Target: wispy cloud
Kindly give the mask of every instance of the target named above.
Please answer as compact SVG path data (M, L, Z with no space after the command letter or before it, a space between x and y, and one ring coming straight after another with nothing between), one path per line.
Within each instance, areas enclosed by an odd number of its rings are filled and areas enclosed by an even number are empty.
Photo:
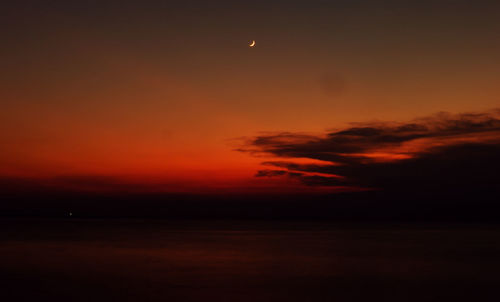
M352 123L350 127L330 131L323 135L309 135L290 133L282 133L263 135L249 139L238 151L270 155L277 159L263 162L268 168L258 172L256 176L294 177L308 185L317 186L346 186L383 189L420 188L439 188L459 186L471 186L475 187L496 186L500 179L496 172L500 165L500 109L486 112L457 114L441 113L404 123L388 122ZM323 161L319 163L295 163L297 158Z

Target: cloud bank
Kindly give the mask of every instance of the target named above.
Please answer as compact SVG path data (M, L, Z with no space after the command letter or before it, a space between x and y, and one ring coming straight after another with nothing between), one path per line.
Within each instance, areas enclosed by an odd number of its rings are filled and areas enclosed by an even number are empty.
M256 177L291 177L309 186L337 186L370 189L395 190L420 190L487 189L498 189L500 181L498 173L500 166L500 110L492 110L487 112L455 114L441 113L407 122L384 122L354 123L344 129L330 131L323 135L309 135L287 132L257 136L247 140L239 151L259 155L265 154L275 159L261 163L267 168L257 172ZM297 163L298 159L314 160L314 163Z

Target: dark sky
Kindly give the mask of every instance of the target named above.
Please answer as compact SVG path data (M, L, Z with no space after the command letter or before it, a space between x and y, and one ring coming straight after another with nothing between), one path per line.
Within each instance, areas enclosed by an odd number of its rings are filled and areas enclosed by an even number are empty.
M20 180L66 190L121 191L132 187L139 191L183 192L282 192L379 188L389 189L396 179L406 184L414 182L415 167L425 167L438 156L458 153L454 162L467 166L468 152L476 152L469 144L495 152L498 116L490 110L499 106L500 47L500 2L494 1L345 1L28 1L3 4L0 16L0 101L0 175L7 183ZM442 124L464 121L471 122L449 135L434 135ZM393 132L406 125L420 126L417 137L403 138ZM477 117L493 122L478 130L475 124ZM424 178L443 169L418 171ZM383 139L390 134L401 140L389 141ZM359 128L373 132L349 133ZM251 40L256 40L256 48L247 47ZM323 144L321 148L310 149L311 144ZM346 145L345 138L353 149L341 150ZM265 139L272 145L258 144ZM486 173L489 182L494 175Z

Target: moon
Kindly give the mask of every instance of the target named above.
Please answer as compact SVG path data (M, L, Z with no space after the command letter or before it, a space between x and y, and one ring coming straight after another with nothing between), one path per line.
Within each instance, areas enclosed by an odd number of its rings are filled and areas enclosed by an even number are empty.
M249 44L249 47L254 47L256 45L256 41L255 40L251 40L253 41Z

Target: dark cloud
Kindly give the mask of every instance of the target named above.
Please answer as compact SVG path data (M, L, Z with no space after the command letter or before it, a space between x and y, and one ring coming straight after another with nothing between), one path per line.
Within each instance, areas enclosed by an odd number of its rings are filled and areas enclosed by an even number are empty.
M257 172L255 176L258 177L265 177L280 176L284 175L288 173L287 171L279 170L261 170Z
M48 192L117 192L125 193L134 192L159 192L164 191L168 186L161 184L146 184L136 181L121 179L117 177L98 175L62 175L58 176L45 178L20 178L4 177L0 178L0 191L4 193L13 192L27 192L44 194Z
M317 136L288 133L259 136L247 142L246 147L240 150L273 155L277 160L263 162L264 165L278 170L269 169L257 172L259 176L285 176L297 178L307 185L336 186L348 186L388 190L427 190L500 189L500 177L497 172L500 168L500 111L494 110L484 113L470 113L454 115L446 113L442 113L405 123L378 122L368 123L357 123L345 129L331 131L325 135ZM297 158L323 161L318 163L296 163Z

